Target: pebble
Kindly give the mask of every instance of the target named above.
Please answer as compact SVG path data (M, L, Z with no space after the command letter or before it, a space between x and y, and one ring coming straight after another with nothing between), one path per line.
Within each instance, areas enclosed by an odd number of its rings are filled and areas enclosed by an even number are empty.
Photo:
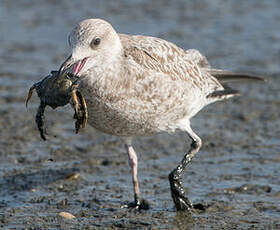
M74 180L78 178L79 177L79 173L75 172L73 173L72 173L68 175L67 175L66 179L70 180Z
M66 212L60 212L59 215L60 216L66 219L72 219L77 218L75 216L70 213Z

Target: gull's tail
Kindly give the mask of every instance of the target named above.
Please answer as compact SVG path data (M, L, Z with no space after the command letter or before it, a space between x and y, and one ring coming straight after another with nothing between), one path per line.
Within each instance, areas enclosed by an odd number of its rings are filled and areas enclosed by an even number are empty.
M215 98L224 99L240 95L239 91L234 89L233 89L226 84L229 83L233 82L250 81L256 81L263 82L266 80L262 77L250 74L242 73L236 73L224 70L216 69L211 69L207 71L220 82L224 88L224 90L215 91L211 93L206 97L211 98Z
M214 77L222 84L230 82L247 81L265 81L265 79L259 76L254 75L250 74L242 73L236 73L228 71L216 69L211 69L210 68L209 73Z

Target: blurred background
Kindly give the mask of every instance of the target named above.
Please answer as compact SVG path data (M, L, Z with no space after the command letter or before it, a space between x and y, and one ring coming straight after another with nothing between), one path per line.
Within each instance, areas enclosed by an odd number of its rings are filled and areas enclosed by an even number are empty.
M261 1L223 0L152 0L81 1L69 0L0 0L0 188L0 226L6 229L27 227L35 229L65 228L69 229L94 228L127 228L200 229L205 226L215 228L280 229L280 142L280 95L279 91L280 81L280 0ZM257 74L268 77L267 84L234 85L244 96L207 107L193 119L193 128L203 138L204 146L189 167L184 178L184 185L191 200L204 206L207 210L188 218L175 213L170 195L167 175L177 164L191 143L181 132L172 137L166 134L134 140L139 157L139 178L143 196L151 202L151 210L137 214L120 208L121 204L133 199L131 178L124 149L118 138L101 134L89 126L78 135L74 135L74 123L72 119L72 110L69 106L55 110L48 109L46 115L49 135L47 143L40 140L34 119L39 100L34 95L27 110L24 104L26 95L30 86L58 68L68 55L67 36L76 23L87 18L102 18L110 22L118 32L156 36L173 42L185 49L194 48L202 52L214 67ZM62 220L57 214L61 211L67 211L77 216L75 220ZM77 173L78 179L68 179L72 173Z

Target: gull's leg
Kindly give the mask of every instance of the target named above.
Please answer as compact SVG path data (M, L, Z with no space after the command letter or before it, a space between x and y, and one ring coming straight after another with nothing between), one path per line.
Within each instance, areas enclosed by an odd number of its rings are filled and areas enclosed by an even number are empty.
M128 162L131 168L132 176L133 187L134 193L134 204L136 208L139 208L140 204L140 199L139 194L140 196L139 184L137 176L137 173L138 161L136 153L133 148L132 145L129 145L125 144L126 150L127 150L128 158Z
M188 134L192 140L192 143L190 147L190 150L186 153L181 161L177 167L169 174L169 178L171 193L175 206L178 211L189 210L193 208L192 204L189 200L185 195L185 193L184 189L182 185L182 173L184 172L187 165L192 159L199 150L202 145L202 141L201 140L192 130L188 121L186 128L185 126L185 130Z
M146 210L149 209L149 204L146 200L142 199L140 199L140 192L138 179L137 174L138 162L137 155L132 146L132 142L131 138L126 138L124 139L125 145L125 147L127 151L128 157L128 162L131 168L131 172L133 185L134 197L134 202L133 202L128 205L122 206L125 207L134 208L140 210L138 209L142 209Z

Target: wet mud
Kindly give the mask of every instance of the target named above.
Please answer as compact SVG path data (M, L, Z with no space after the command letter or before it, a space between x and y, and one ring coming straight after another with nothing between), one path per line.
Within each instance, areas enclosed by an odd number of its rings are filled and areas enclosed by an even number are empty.
M280 58L279 1L201 1L104 1L21 1L3 0L0 4L0 137L0 229L280 229L280 86ZM29 88L49 73L53 69L57 69L68 54L67 35L76 22L88 17L99 17L109 20L119 32L148 34L170 40L185 48L197 48L208 57L211 64L217 67L265 75L268 80L265 84L234 84L233 87L239 89L243 96L208 106L192 120L193 128L202 138L203 146L187 169L183 182L188 196L197 209L196 214L176 213L169 190L168 174L175 167L189 147L190 141L184 133L177 133L173 136L163 134L153 137L137 138L134 142L139 161L139 178L142 197L150 203L150 209L137 212L120 207L133 200L132 183L124 146L117 137L105 135L88 126L75 135L72 107L68 106L54 110L47 108L45 112L48 140L41 141L34 118L40 101L37 96L30 99L28 111L25 107L25 100ZM74 218L62 212L73 214Z

